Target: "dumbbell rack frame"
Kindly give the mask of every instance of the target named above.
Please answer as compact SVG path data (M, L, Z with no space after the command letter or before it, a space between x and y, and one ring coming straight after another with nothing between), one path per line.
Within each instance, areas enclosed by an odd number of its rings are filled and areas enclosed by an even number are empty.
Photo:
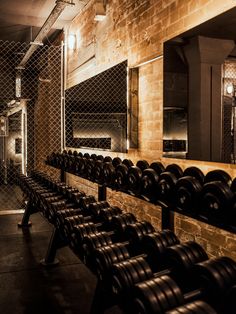
M104 313L104 311L117 303L115 298L106 288L101 280L98 280L97 282L90 313L93 314L100 314ZM53 266L58 264L59 262L56 257L57 250L63 247L68 246L68 242L61 236L59 229L54 226L50 240L45 258L41 262L42 265L47 266ZM166 207L162 204L154 204L161 206L162 214L162 229L169 229L174 231L174 213L177 212L188 217L193 218L198 220L215 226L219 228L224 229L231 232L236 233L236 228L228 228L226 227L222 228L222 226L215 223L210 223L204 219L200 217L195 217L187 213L182 213L181 211ZM32 225L29 221L30 215L37 212L35 208L31 204L30 200L29 198L21 223L18 224L19 227L28 227ZM107 192L107 188L105 184L98 184L98 201L106 200ZM66 172L61 168L60 178L62 182L66 182ZM140 199L144 199L137 197Z
M184 213L176 207L169 207L161 203L157 202L149 202L149 203L159 206L161 209L161 228L164 229L169 229L173 232L175 228L174 223L174 219L175 213L185 216L190 218L207 224L226 231L231 233L236 234L236 227L232 226L233 225L228 225L214 221L211 221L203 217L195 215L192 213L184 212ZM106 200L106 191L107 187L105 183L102 185L98 184L98 200ZM148 201L136 195L132 195L126 191L113 189L113 190L121 192L132 196L147 202ZM60 168L56 168L61 170L61 179L62 177L65 183L66 180L66 171ZM79 175L68 172L69 173L73 175L81 177ZM88 179L85 179L92 182L95 182Z

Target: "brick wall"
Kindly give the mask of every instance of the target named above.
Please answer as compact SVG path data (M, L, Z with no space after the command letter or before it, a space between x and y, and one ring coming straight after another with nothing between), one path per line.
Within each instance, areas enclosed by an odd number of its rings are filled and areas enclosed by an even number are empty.
M231 233L184 216L174 212L174 231L182 242L194 240L204 247L210 257L214 257L224 255L228 256L236 260L236 236ZM124 193L107 189L107 200L111 205L120 207L122 209L127 212L131 212L140 220L146 220L152 223L156 230L161 230L161 208L145 201ZM70 174L67 174L66 178L69 185L75 186L89 195L93 195L97 200L98 192L98 185Z
M74 19L69 29L69 33L76 33L80 39L74 51L68 51L68 78L67 87L70 87L124 60L128 60L128 66L137 65L163 53L163 42L218 15L235 6L235 1L231 0L128 0L107 0L107 15L105 20L101 22L95 22L93 18L95 13L93 7L93 0L91 0L79 16ZM163 89L163 60L159 59L151 63L139 67L139 148L130 150L125 154L110 153L112 157L130 158L135 162L139 159L145 159L149 162L160 159L164 164L177 163L184 169L190 166L197 166L205 173L218 167L225 170L234 177L236 173L235 165L189 160L168 159L162 157ZM236 237L229 233L182 216L175 213L175 231L181 240L187 240L194 239L206 248L210 256L216 256L223 253L236 259L235 249L236 245ZM118 192L108 191L108 201L136 214L140 218L150 220L158 229L160 226L160 209L146 202ZM84 188L86 192L96 193L96 188L84 180L76 179L68 174L68 181ZM96 60L86 69L86 62L92 58ZM107 152L99 152L99 154L107 155Z

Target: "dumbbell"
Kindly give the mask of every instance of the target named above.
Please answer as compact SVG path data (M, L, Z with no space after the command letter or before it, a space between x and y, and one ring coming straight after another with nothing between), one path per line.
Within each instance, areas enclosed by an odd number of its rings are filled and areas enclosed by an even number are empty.
M93 181L94 177L94 169L96 162L97 159L96 158L92 158L88 159L87 161L86 166L86 175L85 175L87 179ZM94 154L91 155L91 158L92 156L92 155L96 155Z
M55 197L43 198L42 201L42 207L44 214L49 220L50 222L54 223L57 218L57 217L56 213L60 210L71 208L86 208L91 202L95 202L95 198L92 196L85 197L83 192L73 192L70 199L66 198L62 195L54 196Z
M116 167L123 162L121 160L119 157L115 157L113 160L109 161L105 161L104 164L103 169L104 183L108 186L112 188L115 188L116 186Z
M199 206L199 203L200 195L205 179L204 175L200 169L196 167L189 167L184 170L183 177L179 178L175 186L175 192L176 208L180 211L187 212L191 212L194 214Z
M159 179L160 174L166 170L161 162L153 162L150 166L150 167L144 170L142 175L141 184L140 182L141 187L141 191L140 193L142 197L146 200L151 202L155 202L157 199L157 186Z
M132 247L130 241L123 243L119 243L113 244L109 246L99 248L94 251L94 258L96 265L97 273L100 278L106 281L110 281L110 271L113 265L114 264L126 260L130 259L131 257L141 253L145 253L141 256L145 256L145 258L153 264L155 264L156 258L152 262L152 258L153 254L149 256L150 250L160 253L156 256L162 256L167 247L180 243L178 239L171 230L164 230L160 232L155 232L141 235L140 238L139 249ZM151 241L144 241L144 238L153 234L155 235L156 240L151 239ZM145 246L146 243L149 246ZM127 239L130 240L130 238Z
M160 174L159 179L157 185L157 201L161 206L168 207L173 207L174 204L175 188L177 181L183 174L183 172L181 168L176 164L171 164L166 167L165 171Z
M230 198L232 202L233 194L231 190L230 191L230 186L232 181L230 176L226 172L222 170L215 170L208 172L205 178L202 172L198 168L194 167L189 167L184 172L184 176L177 181L176 188L176 196L177 208L182 211L191 211L195 214L205 217L210 217L211 215L213 219L218 220L225 221L221 214L217 219L218 214L222 213L223 207L231 207ZM228 215L226 213L225 217Z
M214 221L221 224L233 225L234 226L236 225L235 220L235 186L234 179L231 185L231 178L225 171L219 170L209 172L206 176L205 183L202 189L200 199L200 204L197 210L197 215L206 220ZM215 181L209 181L213 179Z
M197 299L202 298L213 307L217 311L225 307L225 302L224 298L234 286L236 281L236 263L231 259L227 257L220 257L204 261L193 266L193 271L195 278L196 289L191 291L191 290L184 294L181 289L173 279L166 275L148 280L137 284L136 285L133 291L134 298L133 307L135 313L150 314L154 314L165 313L170 310ZM232 303L234 314L236 309L236 303L234 299L233 305ZM221 314L225 314L228 312L222 311Z
M108 227L112 219L112 216L119 214L123 213L122 212L118 207L110 207L110 206L107 202L103 201L94 203L92 198L90 196L87 200L86 198L86 202L87 203L82 206L80 206L80 211L79 215L84 215L87 221L91 220L95 223L99 222L99 221L103 223L103 225ZM67 229L67 233L73 233L74 231L74 226L75 226L82 223L80 217L77 221L77 216L73 217L72 215L69 217L65 217L69 219L65 219L64 223ZM59 210L58 215L60 215L60 211ZM83 197L83 203L84 201L85 197L84 199Z
M115 188L116 186L116 169L112 162L105 162L103 166L103 170L104 182L108 187Z
M125 261L114 264L111 270L112 274L112 290L115 295L124 295L124 296L132 290L135 284L155 277L159 277L163 275L168 275L175 279L184 288L190 286L193 279L192 269L193 265L208 259L207 254L201 246L195 242L190 241L188 242L174 245L166 248L164 252L166 264L169 268L164 269L158 272L154 273L147 260L147 256L139 256L131 258ZM163 265L159 267L165 266Z
M133 250L133 255L138 254L140 250L140 245L139 243L143 237L147 234L152 233L155 231L153 227L149 222L143 221L140 222L135 219L133 215L127 214L124 215L120 214L117 222L117 216L113 216L113 217L110 221L110 225L108 230L113 230L110 232L97 234L99 238L98 241L101 241L104 235L104 242L108 241L112 243L124 241L129 241L125 243ZM84 242L86 243L89 252L93 252L96 249L101 246L94 235L90 239L89 235ZM116 220L116 222L112 224L112 220ZM119 220L119 225L117 224ZM109 241L108 239L109 236Z
M81 156L78 154L79 155L75 157L73 168L73 173L76 175L81 175L85 173L86 166L88 158L87 158L83 156Z
M103 160L99 160L95 161L95 163L93 171L93 176L94 182L98 183L99 184L103 184L104 182L104 175L103 170L104 164Z
M210 305L203 301L199 300L197 300L178 307L165 313L166 314L217 314L217 313Z
M148 168L149 166L148 162L145 160L139 160L136 165L137 166L131 166L128 170L128 175L127 173L128 179L128 191L131 195L135 195L136 196L140 195L140 191L141 185L140 186L142 175L144 170Z
M119 163L116 167L116 186L118 190L126 191L127 190L128 182L128 169L133 165L132 161L128 159L124 159L120 165Z
M95 219L99 219L98 218L100 214L100 211L105 208L109 208L110 206L108 202L106 201L99 201L91 203L90 203L88 207L88 209L89 213L95 217Z
M112 237L112 241L124 240L124 231L127 225L131 224L136 222L134 215L130 213L121 214L112 217L107 224L107 220L103 221L99 223L92 223L92 221L89 221L85 224L78 222L74 217L66 219L66 223L68 230L67 234L70 234L70 238L71 246L75 248L81 248L84 241L87 243L83 245L84 253L88 258L88 252L95 250L94 244L103 241L107 241L107 239ZM98 235L98 240L89 236L94 234ZM118 212L114 209L113 213L115 214ZM86 245L87 245L87 249L85 250Z
M115 157L112 159L112 163L115 168L116 168L116 166L122 163L122 161L119 157Z
M113 230L110 234L110 235L115 234L113 235L119 236L123 234L125 227L131 223L137 222L136 221L135 217L131 214L129 213L125 213L127 214L121 214L120 216L116 216L112 219L109 227L107 229L107 225L102 222L97 223L91 222L86 223L82 224L76 224L76 223L71 226L71 233L73 234L73 238L72 240L74 244L74 246L80 247L85 237L89 235L94 233L98 233L100 231L108 231Z

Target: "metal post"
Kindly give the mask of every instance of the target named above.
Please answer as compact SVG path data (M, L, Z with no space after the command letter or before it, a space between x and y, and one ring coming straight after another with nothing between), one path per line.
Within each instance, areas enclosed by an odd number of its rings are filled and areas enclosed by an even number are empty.
M169 209L169 208L163 206L161 207L162 217L162 230L164 229L168 229L174 232L174 212Z
M27 205L22 218L21 222L18 223L18 227L22 228L29 227L32 225L32 222L30 221L29 220L31 214L33 213L32 208L31 200L29 200L28 202L27 200Z
M60 175L60 181L62 182L66 182L66 173L63 168L62 170L61 168Z
M59 260L54 257L56 257L57 249L62 246L60 245L61 241L59 231L57 228L54 228L52 233L48 248L45 258L40 263L44 266L55 266L59 264Z
M98 185L98 201L106 201L106 186L104 185Z

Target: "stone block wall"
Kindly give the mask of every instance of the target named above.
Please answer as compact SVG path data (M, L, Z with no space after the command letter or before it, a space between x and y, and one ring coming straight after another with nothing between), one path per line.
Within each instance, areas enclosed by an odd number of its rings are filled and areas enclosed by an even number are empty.
M182 242L191 241L195 241L204 247L210 257L215 257L225 255L230 257L236 260L236 238L235 234L226 231L182 215L178 213L174 213L174 232ZM124 210L126 212L131 212L140 220L148 220L157 230L161 230L161 208L144 200L139 199L130 195L117 191L107 189L107 200L110 205L117 206ZM86 193L94 196L98 200L98 188L97 184L70 174L66 174L66 181L69 185L78 187L78 188Z

